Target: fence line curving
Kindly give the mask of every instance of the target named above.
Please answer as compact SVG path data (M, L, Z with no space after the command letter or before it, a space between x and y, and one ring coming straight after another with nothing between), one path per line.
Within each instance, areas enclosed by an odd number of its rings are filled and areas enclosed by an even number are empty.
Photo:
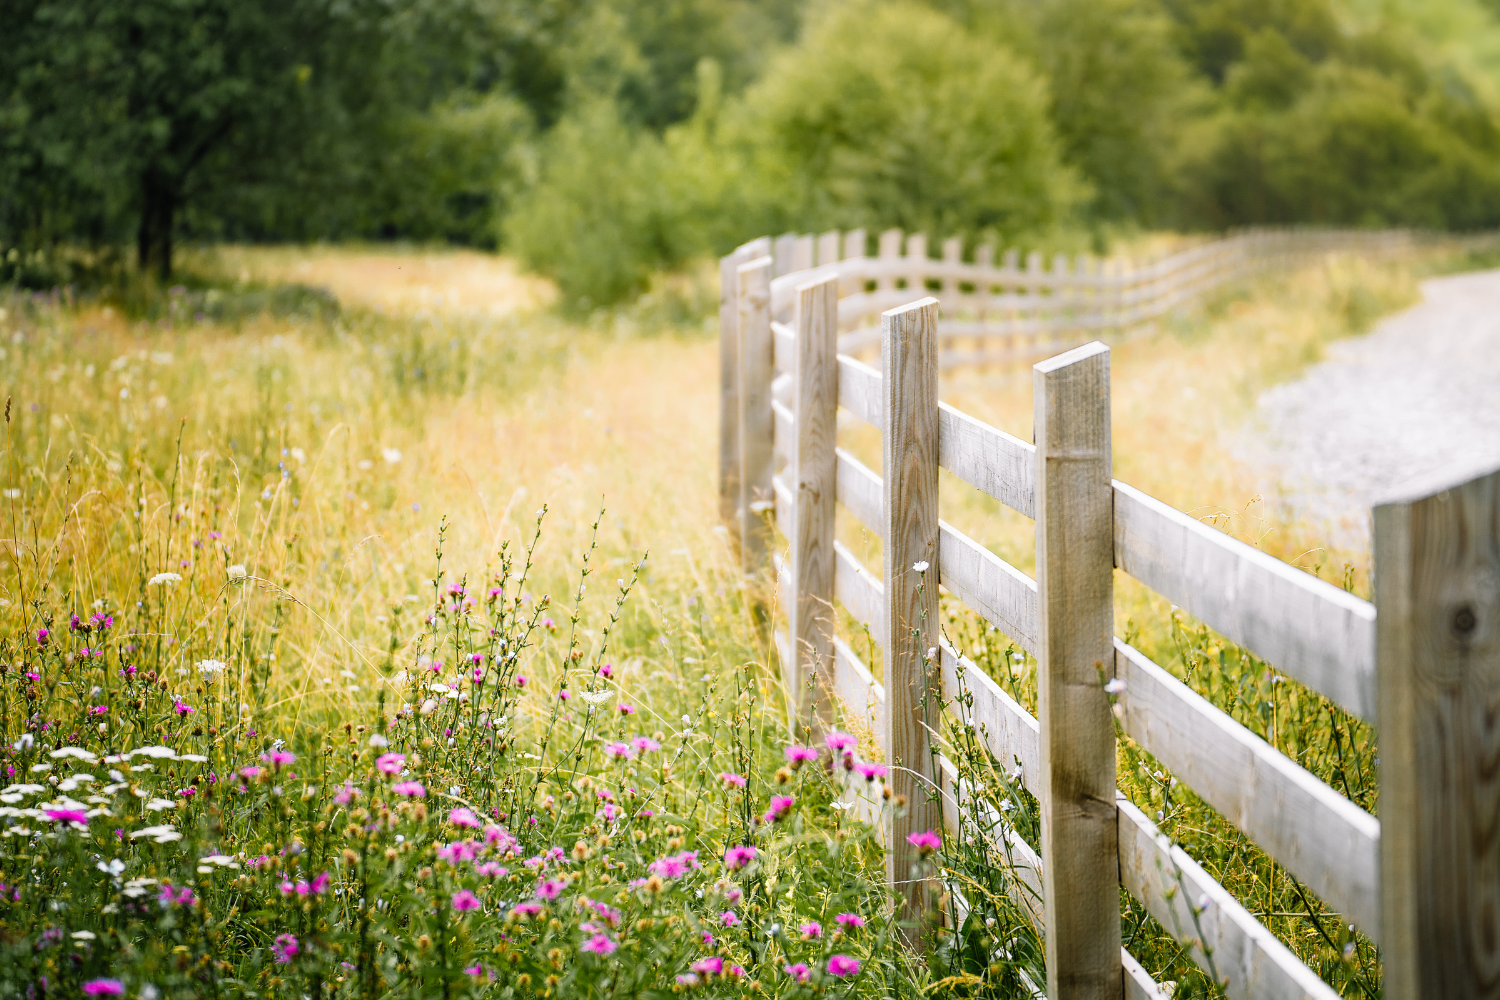
M950 762L933 758L928 740L942 711L964 711L997 761L1020 763L1020 781L1041 803L1040 853L996 815L991 832L1015 864L1013 891L1045 940L1048 997L1164 996L1120 942L1118 886L1123 885L1234 998L1334 998L1337 994L1115 787L1115 724L1361 932L1382 945L1388 997L1491 996L1500 945L1480 916L1500 909L1500 844L1490 821L1500 810L1493 718L1500 717L1500 470L1460 482L1435 483L1375 509L1377 608L1111 478L1110 347L1095 340L1034 365L1034 445L938 401L944 342L971 330L945 322L943 295L922 296L925 280L983 283L1013 268L926 260L923 253L838 260L818 267L811 256L862 245L863 235L751 242L722 261L723 513L739 530L746 572L773 570L790 621L775 639L801 724L826 725L835 697L873 727L893 765L892 790L912 805L906 814L887 814L888 876L907 912L921 911L930 888L911 877L899 852L908 831L952 825L964 791ZM1118 568L1305 686L1381 728L1383 824L1113 634L1113 572ZM1107 287L1122 316L1139 315L1274 257L1349 248L1351 234L1305 235L1294 252L1284 235L1249 234L1151 265L1148 276L1108 287L1067 269L1019 272L1053 302ZM939 635L938 584L1037 659L1039 703L1035 718ZM1036 522L1037 576L1034 580L938 518L939 468ZM884 556L878 577L833 537L837 504L881 539ZM881 474L837 446L839 409L882 432ZM885 669L878 679L834 630L839 605L878 636ZM873 345L860 325L880 307L878 367L848 354ZM950 291L961 311L968 296L998 302L1011 292ZM1410 233L1370 238L1373 250L1411 244ZM789 542L786 560L771 554L772 524ZM880 809L851 791L851 802L874 818ZM1154 288L1122 305L1119 288ZM938 804L922 793L933 783L943 791ZM776 277L780 257L799 269Z

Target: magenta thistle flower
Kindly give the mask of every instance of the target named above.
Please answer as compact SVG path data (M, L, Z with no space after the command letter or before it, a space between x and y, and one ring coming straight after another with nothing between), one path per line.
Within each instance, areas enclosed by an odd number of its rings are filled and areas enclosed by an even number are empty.
M851 753L857 745L857 739L846 732L835 731L828 734L825 738L825 745L837 753Z
M184 717L195 712L195 708L178 699L174 703L173 709L180 717Z
M863 762L857 765L857 769L860 773L868 782L872 782L877 778L884 778L888 775L889 770L885 765L874 763Z
M711 932L705 930L701 932L701 936L704 947L713 947L716 940L714 936Z
M758 857L758 851L756 847L747 845L732 846L725 851L724 859L725 867L734 870L741 869Z
M43 647L47 645L50 631L46 628L37 630L36 635L36 639L37 645Z
M601 956L610 954L617 948L617 944L606 935L598 932L580 946L582 950L592 952Z
M708 977L722 975L723 971L723 959L718 956L710 956L693 963L690 968L692 972Z
M517 675L514 680L515 685L519 688L523 688L528 684L528 679L523 675Z
M697 974L689 972L689 973L678 974L675 978L676 983L684 987L690 988L698 985L701 979Z
M835 916L835 922L844 928L851 931L865 926L865 920L861 917L853 913L843 913Z
M654 752L661 750L661 744L654 739L644 736L638 736L632 740L632 745L640 752Z
M607 744L604 748L605 752L615 759L629 759L634 756L634 752L631 747L624 743L620 742L614 742Z
M463 969L464 974L479 978L485 977L485 971L481 964L476 964L470 967Z
M511 909L511 913L523 918L528 917L535 916L543 912L544 907L536 903L521 903L516 905Z
M619 713L623 715L630 715L635 714L636 710L632 705L622 702L617 705Z
M928 831L909 834L907 838L908 842L918 850L919 854L924 857L941 848L941 839L939 834L933 831Z
M261 755L262 760L269 763L278 768L283 765L295 762L296 758L295 754L289 751L281 750L274 750Z
M795 796L771 796L770 807L763 818L767 822L776 822L785 817L790 811L795 803Z
M568 690L564 688L559 690L558 698L564 701L569 700L571 696Z
M810 980L811 971L805 963L797 963L784 965L784 972L798 982L804 983Z
M300 951L298 939L290 934L281 934L275 940L273 946L274 959L277 964L289 964Z
M81 810L63 809L48 809L43 811L48 819L57 822L73 822L87 824L88 820L87 813Z
M567 884L566 880L560 879L547 879L536 886L534 894L536 898L552 901L558 897Z
M472 911L481 907L481 902L475 894L468 890L460 890L452 896L452 905L454 909L461 912Z
M404 754L393 752L381 755L376 762L376 766L379 771L388 775L399 775L403 768L406 758Z
M259 776L263 772L261 767L253 766L246 766L241 768L238 773L246 779L253 779Z
M448 822L453 825L477 829L484 824L472 810L466 807L458 807L451 810L448 817Z
M734 926L739 925L740 921L737 915L733 910L721 912L720 919L725 926Z
M860 971L860 964L858 960L842 954L836 954L830 957L828 964L828 970L831 975L838 977L845 977L855 975Z
M121 981L113 979L97 979L83 983L82 990L85 996L124 996L125 988Z
M668 855L651 862L647 867L652 874L664 879L673 879L680 878L691 870L701 868L701 864L697 861L698 851L684 851L674 855Z
M822 934L822 926L816 921L812 921L807 923L800 925L799 929L804 938L811 940L821 938Z
M814 761L818 758L818 752L815 748L796 745L788 745L784 751L786 759L796 768L800 768L805 762Z
M392 791L396 794L409 797L420 798L425 797L427 793L425 788L420 782L414 781L405 781L396 783L392 787Z
M731 772L724 772L719 775L720 780L727 786L742 788L746 787L747 782L745 777L737 773Z

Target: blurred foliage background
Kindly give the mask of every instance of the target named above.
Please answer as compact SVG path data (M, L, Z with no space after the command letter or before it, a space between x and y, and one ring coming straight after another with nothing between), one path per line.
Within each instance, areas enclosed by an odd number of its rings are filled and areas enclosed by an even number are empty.
M1147 229L1216 230L1243 224L1294 223L1470 229L1500 225L1500 2L1492 0L460 0L9 0L0 11L0 279L41 288L112 266L171 277L173 243L402 239L502 249L558 282L565 307L587 309L639 294L652 274L772 231L894 226L1050 248L1107 250L1112 241Z

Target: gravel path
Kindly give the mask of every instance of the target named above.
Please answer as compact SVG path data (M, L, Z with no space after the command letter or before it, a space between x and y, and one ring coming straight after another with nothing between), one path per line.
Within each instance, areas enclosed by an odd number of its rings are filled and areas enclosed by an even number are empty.
M1422 283L1423 302L1383 321L1369 334L1332 345L1325 360L1310 368L1300 380L1263 392L1243 446L1244 458L1267 476L1266 496L1280 498L1288 515L1323 523L1334 546L1367 551L1370 544L1369 506L1407 479L1500 466L1500 269L1432 279Z

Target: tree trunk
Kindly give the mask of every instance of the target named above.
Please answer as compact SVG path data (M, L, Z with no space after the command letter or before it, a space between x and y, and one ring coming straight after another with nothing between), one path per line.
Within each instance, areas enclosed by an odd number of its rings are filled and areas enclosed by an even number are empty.
M175 187L157 173L149 170L142 175L142 205L137 237L138 265L142 273L148 273L154 269L163 284L170 279L172 268L172 234L177 195Z

